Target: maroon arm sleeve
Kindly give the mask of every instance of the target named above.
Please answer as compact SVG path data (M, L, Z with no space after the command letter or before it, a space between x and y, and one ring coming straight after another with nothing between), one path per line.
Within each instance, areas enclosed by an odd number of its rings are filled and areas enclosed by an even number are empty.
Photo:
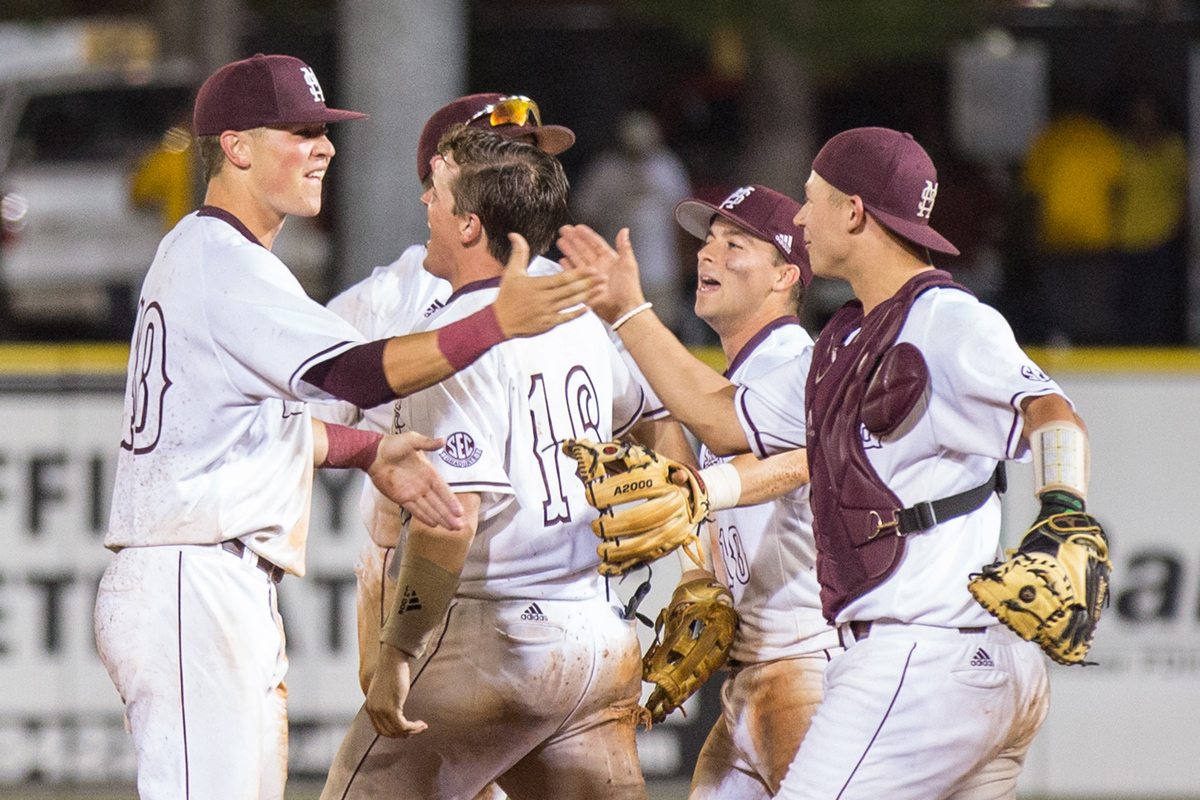
M354 347L310 367L302 376L303 380L338 398L351 403L360 408L371 408L398 398L387 380L383 365L383 352L388 340L383 339ZM437 331L437 345L440 352L456 372L467 367L493 346L505 340L492 304L467 317L449 324Z
M387 340L383 339L354 347L310 367L302 376L303 380L338 398L351 403L360 408L371 408L398 398L386 379L383 366L383 353Z
M493 346L505 340L497 319L493 305L489 305L471 315L439 329L437 343L442 354L455 370L461 370L472 363Z
M380 433L356 429L334 424L326 423L328 446L327 456L321 467L332 468L355 468L366 472L375 461L382 436Z

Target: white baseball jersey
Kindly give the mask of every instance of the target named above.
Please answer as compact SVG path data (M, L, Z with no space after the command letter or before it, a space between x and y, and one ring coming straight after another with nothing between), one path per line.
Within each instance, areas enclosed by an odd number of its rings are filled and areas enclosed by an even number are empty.
M730 657L748 664L811 653L838 646L837 633L823 619L814 567L816 555L807 483L773 502L716 512L719 548L740 621ZM742 348L725 373L734 384L760 380L796 380L791 372L776 373L776 367L794 361L801 353L812 348L814 342L795 317L784 317L769 324ZM706 447L701 447L701 463L705 467L728 460L714 456Z
M330 300L326 308L347 321L369 340L374 340L411 333L415 324L444 305L452 290L449 282L435 276L425 270L423 264L426 252L425 245L409 246L392 264L375 268L371 275ZM352 426L365 416L355 405L343 401L333 404L314 407L314 416L327 422ZM372 425L367 427L386 434L391 430L390 421L386 426Z
M914 427L893 440L881 441L861 428L868 458L878 474L906 507L922 501L934 501L985 484L1000 459L1028 460L1019 408L1024 398L1062 392L1021 350L1003 316L965 292L951 288L932 288L916 299L896 342L912 342L923 354L931 375L928 406ZM885 582L845 605L836 621L883 619L953 628L994 625L995 619L968 594L968 574L997 559L1000 529L1000 498L994 494L979 510L938 524L934 529L907 537L905 557ZM812 352L778 369L778 374L747 382L737 393L735 407L752 448L761 456L805 444L804 383Z
M405 713L428 723L429 730L408 740L379 737L363 711L355 718L329 772L323 799L470 797L493 779L516 795L590 796L645 798L633 729L640 685L640 655L634 627L601 595L596 539L589 526L596 512L586 503L574 460L561 453L561 440L574 435L607 440L635 422L645 403L642 391L611 344L599 319L589 313L537 337L504 342L443 383L367 413L366 425L384 430L416 430L448 440L445 448L429 457L454 490L481 494L479 525L462 572L462 582L434 642L414 667ZM397 521L381 500L359 573L360 633L378 641L378 623L371 619L393 589L400 558L379 546L378 528ZM416 331L433 329L469 315L495 300L499 278L462 287L435 313L417 323ZM479 698L485 698L496 713L479 715ZM369 657L360 662L360 675L374 668ZM393 570L385 581L379 573L386 564ZM547 270L539 259L530 272Z
M308 297L286 266L228 214L221 217L190 214L163 239L143 285L127 383L123 427L109 529L104 543L111 548L152 545L209 544L240 537L251 550L291 573L302 576L311 492L313 451L311 421L306 401L330 401L332 397L300 379L308 367L365 341L352 326Z
M328 308L349 322L369 340L403 335L425 329L425 322L447 303L452 291L449 282L432 275L423 266L426 250L425 245L414 245L406 249L398 260L387 266L376 268L370 276L331 300ZM360 503L360 511L365 525L376 543L383 547L394 546L400 531L401 519L397 505L380 494L368 478L364 483ZM347 402L314 407L313 415L326 421L352 426L361 420L364 428L386 434L401 431L395 404L386 404L362 411ZM610 338L646 396L646 407L641 417L653 419L665 417L668 413L643 377L616 334L604 326ZM559 264L537 255L530 261L529 272L534 275L552 274L562 270ZM424 429L417 427L417 431L428 434Z
M570 437L607 441L623 433L639 419L645 406L644 393L611 343L601 322L591 312L537 337L506 341L448 380L398 401L398 426L446 439L447 445L430 459L455 492L479 492L482 499L477 533L463 569L458 595L480 599L536 598L574 600L594 596L600 585L595 537L589 526L596 513L587 503L574 460L560 451L563 440ZM416 329L433 329L465 317L495 300L498 278L462 286L444 307Z

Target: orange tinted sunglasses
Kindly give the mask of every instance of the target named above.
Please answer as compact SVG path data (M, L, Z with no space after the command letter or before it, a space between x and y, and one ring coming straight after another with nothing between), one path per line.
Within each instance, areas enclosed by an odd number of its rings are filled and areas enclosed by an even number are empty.
M472 116L468 121L467 125L490 115L490 125L494 127L510 124L520 126L526 126L531 115L534 126L541 127L540 111L536 103L528 97L518 95L506 97L495 103L487 106Z

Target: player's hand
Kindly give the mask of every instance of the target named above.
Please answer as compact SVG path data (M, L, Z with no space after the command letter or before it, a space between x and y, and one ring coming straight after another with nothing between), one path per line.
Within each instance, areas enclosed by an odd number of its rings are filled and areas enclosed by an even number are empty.
M585 313L593 280L592 272L587 270L565 270L560 274L532 277L527 273L530 254L528 242L519 234L511 232L512 251L502 275L494 308L500 329L506 338L534 336Z
M424 721L408 720L402 711L410 686L410 668L408 658L394 647L381 643L377 669L367 692L365 708L374 727L379 734L393 738L403 738L417 734L427 729L428 725Z
M645 302L645 298L640 285L639 269L632 245L628 228L623 228L617 235L615 250L602 236L586 225L567 225L560 228L557 243L565 258L560 261L566 270L577 269L597 273L601 276L588 303L598 316L610 323L616 321L620 316Z
M386 497L402 506L421 522L432 527L440 527L453 531L459 530L463 523L463 507L446 482L436 471L422 451L436 451L444 446L446 440L429 438L414 431L400 434L386 435L380 442L376 459L367 472L377 489Z

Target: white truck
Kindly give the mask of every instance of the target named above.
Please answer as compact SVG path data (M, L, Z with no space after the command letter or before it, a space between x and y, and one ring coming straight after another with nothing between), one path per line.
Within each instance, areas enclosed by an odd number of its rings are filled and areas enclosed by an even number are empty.
M44 340L129 338L140 285L163 233L174 222L163 205L135 201L130 188L145 158L162 146L187 146L191 105L202 76L189 63L159 59L156 34L147 24L135 21L88 21L36 25L0 24L0 288L0 337ZM311 291L320 292L329 252L328 237L316 220L290 220L274 249ZM183 195L184 209L197 206L203 190L191 169L158 191Z

